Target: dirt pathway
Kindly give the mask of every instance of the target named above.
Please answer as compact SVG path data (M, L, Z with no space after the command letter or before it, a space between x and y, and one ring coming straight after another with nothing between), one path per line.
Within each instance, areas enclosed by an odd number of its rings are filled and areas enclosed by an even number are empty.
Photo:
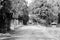
M25 26L21 28L16 29L15 35L14 33L12 36L12 37L4 39L5 40L58 40L58 38L56 38L56 37L52 35L47 32L46 27L42 27L38 26L34 25L36 26Z

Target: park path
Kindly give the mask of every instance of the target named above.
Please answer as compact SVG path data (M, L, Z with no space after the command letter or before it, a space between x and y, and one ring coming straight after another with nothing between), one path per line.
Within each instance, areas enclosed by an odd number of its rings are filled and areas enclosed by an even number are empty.
M38 26L34 25L36 26L33 26L29 25L31 26L26 26L17 28L14 35L13 33L10 38L3 39L6 40L57 40L59 39L49 33L48 32L47 30L49 30L45 28L47 27L42 27Z

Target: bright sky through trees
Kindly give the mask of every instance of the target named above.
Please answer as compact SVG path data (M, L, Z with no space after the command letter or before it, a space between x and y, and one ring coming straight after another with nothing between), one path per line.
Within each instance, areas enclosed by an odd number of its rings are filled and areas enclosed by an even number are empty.
M29 3L27 5L29 6L31 2L35 1L33 0L25 0Z

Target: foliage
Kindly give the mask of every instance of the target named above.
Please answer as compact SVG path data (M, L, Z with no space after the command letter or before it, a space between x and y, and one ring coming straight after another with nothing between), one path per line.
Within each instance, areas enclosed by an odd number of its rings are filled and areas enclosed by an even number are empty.
M55 11L56 9L53 9L54 7L51 4L47 3L47 1L35 1L32 6L31 12L30 12L31 14L35 15L34 17L33 16L30 16L32 17L39 22L38 23L41 23L41 22L43 23L49 24L50 25L51 23L57 19L57 16L56 15L58 14ZM45 22L42 22L41 19L46 21ZM54 11L53 11L54 10ZM36 17L35 16L36 16Z
M11 10L11 4L10 0L4 0L0 2L2 7L1 6L0 13L0 33L5 33L9 31L10 31L10 23L12 19L12 13L10 12Z
M26 4L25 0L12 0L12 8L13 6L12 10L14 14L13 17L18 18L19 15L23 15L24 13L23 14L23 9L25 9L27 7Z

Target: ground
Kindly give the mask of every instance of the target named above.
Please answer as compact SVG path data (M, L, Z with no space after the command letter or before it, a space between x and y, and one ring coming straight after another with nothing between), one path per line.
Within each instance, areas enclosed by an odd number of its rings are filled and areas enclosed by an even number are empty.
M3 34L3 37L0 36L1 37L0 40L4 40L2 39L7 40L60 40L60 35L59 31L60 33L60 28L51 27L53 28L49 27L47 27L47 28L41 25L33 25L35 26L31 25L30 26L26 26L22 27L24 26L16 28L15 30L15 34L6 35L4 36Z

